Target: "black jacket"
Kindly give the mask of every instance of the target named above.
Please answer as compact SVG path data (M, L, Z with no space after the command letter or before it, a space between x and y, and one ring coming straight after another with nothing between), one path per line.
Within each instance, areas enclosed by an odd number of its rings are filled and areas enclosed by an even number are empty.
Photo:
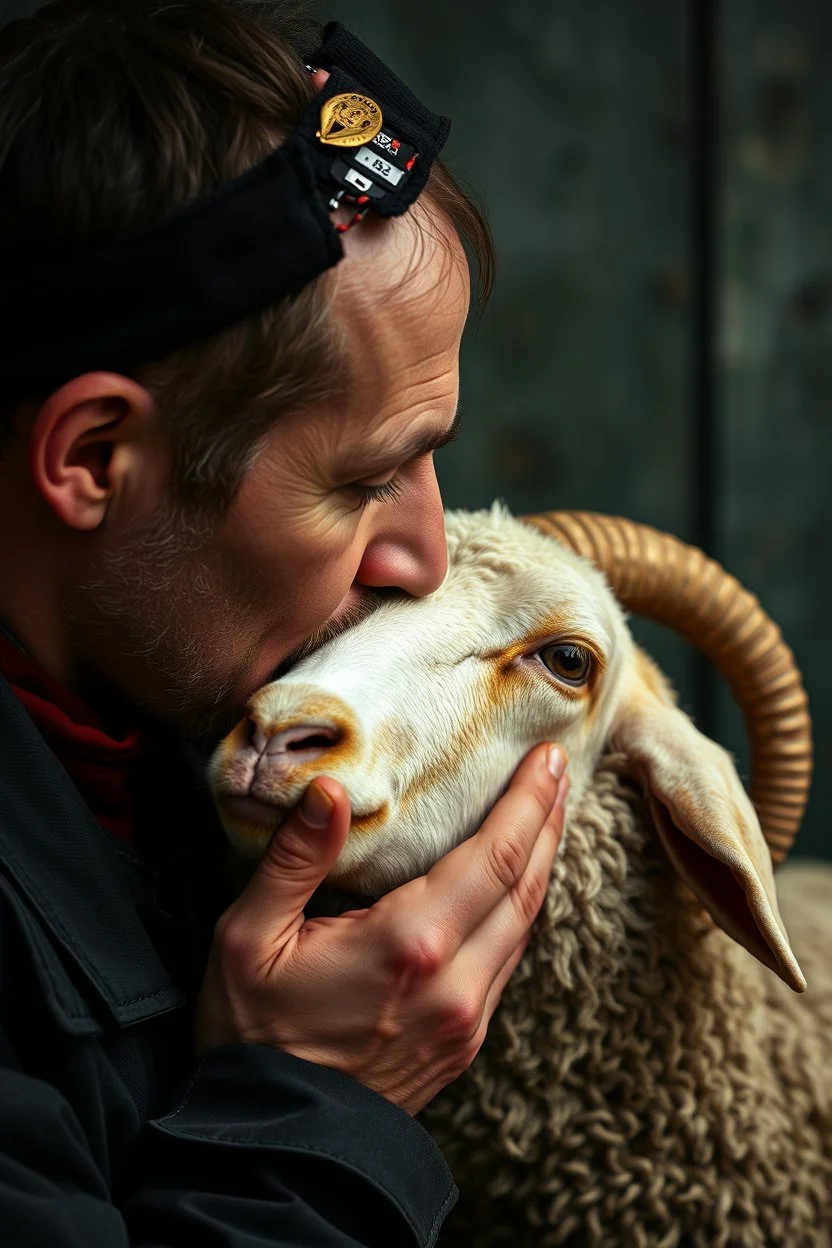
M191 1046L192 1010L215 920L228 900L215 876L222 838L205 802L205 818L196 818L183 767L167 775L162 764L149 782L144 853L123 847L97 823L18 700L0 679L0 1240L8 1248L108 1248L180 1246L191 1248L287 1248L432 1245L457 1193L441 1155L424 1129L409 1116L347 1076L260 1045L228 1045L195 1062ZM176 810L181 806L180 836L152 835L153 809Z

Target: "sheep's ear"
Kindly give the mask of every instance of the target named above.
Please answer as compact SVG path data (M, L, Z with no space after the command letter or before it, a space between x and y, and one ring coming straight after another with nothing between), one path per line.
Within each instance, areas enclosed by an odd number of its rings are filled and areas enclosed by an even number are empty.
M804 991L806 983L790 947L777 904L770 855L755 812L728 752L702 734L676 705L674 694L660 671L644 653L637 649L630 685L623 693L620 712L612 728L611 744L629 757L637 777L642 781L660 837L675 868L721 928L797 991Z

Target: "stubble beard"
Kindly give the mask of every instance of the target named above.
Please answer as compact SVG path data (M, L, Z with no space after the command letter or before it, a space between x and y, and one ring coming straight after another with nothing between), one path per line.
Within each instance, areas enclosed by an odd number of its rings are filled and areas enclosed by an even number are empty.
M222 576L206 555L216 525L169 502L144 528L111 551L102 551L88 580L74 588L64 605L75 651L95 680L113 686L137 708L189 740L208 746L231 729L243 713L237 692L256 663L258 650L253 642L241 649L248 622L264 595L230 570Z

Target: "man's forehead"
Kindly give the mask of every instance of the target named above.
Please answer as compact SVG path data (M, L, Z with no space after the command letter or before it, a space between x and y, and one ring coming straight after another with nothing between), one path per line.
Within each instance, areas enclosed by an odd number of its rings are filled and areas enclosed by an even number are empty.
M369 217L343 236L344 258L337 271L340 280L353 275L362 275L361 286L397 284L397 279L406 274L415 290L430 284L430 267L449 255L465 260L464 249L454 226L444 213L427 198L422 198L404 216L388 219ZM468 272L466 262L463 267L466 277Z
M459 346L468 306L469 282L466 258L453 256L435 239L418 244L418 230L405 219L371 224L374 242L354 248L338 277L332 308L343 338L350 381L346 401L327 419L328 440L337 440L339 460L364 463L377 457L407 461L422 448L433 449L449 431L457 404ZM409 244L384 247L388 224L392 233L409 236Z
M399 355L406 358L408 344L413 338L431 343L430 355L440 351L444 340L453 341L465 322L470 298L470 276L464 250L451 223L431 216L427 208L417 204L408 216L386 221L368 219L346 236L345 257L335 276L333 310L340 323L351 354L359 362L369 363L374 357Z

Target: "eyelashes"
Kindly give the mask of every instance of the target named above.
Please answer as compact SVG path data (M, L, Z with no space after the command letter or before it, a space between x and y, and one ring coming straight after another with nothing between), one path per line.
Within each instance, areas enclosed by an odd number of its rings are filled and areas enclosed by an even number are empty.
M361 507L367 506L370 502L396 499L401 496L402 487L397 477L393 477L391 480L375 485L356 485L352 487L358 496Z

